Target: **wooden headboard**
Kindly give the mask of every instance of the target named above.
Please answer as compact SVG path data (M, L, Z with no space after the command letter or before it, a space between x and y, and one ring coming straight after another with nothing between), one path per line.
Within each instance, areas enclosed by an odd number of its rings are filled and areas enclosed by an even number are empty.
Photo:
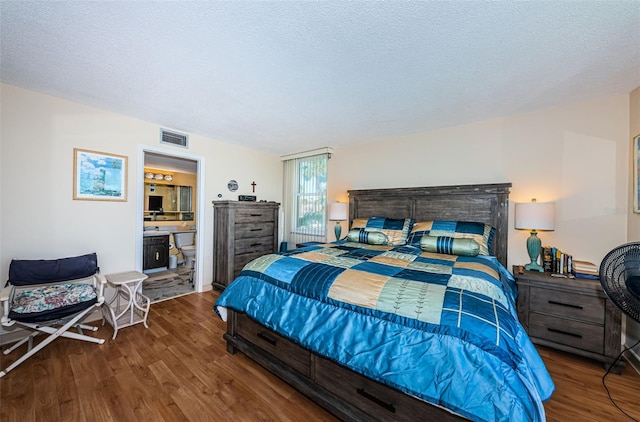
M353 190L348 191L349 195L349 202L350 226L355 218L366 218L374 216L382 216L392 218L414 218L415 222L430 220L448 220L478 222L489 224L496 229L494 239L493 250L499 261L505 266L507 265L508 201L511 183L447 186Z

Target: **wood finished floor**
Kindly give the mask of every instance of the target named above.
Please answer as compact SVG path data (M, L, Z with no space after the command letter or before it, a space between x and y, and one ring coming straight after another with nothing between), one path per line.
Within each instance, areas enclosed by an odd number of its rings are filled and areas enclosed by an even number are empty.
M216 291L184 296L152 305L147 329L140 325L122 329L115 340L111 340L112 330L106 325L93 334L107 340L102 346L66 339L58 339L0 380L0 420L4 422L49 421L229 421L335 421L333 417L280 380L265 371L241 354L231 355L227 353L222 336L226 325L213 314L212 306L218 295ZM610 403L601 384L602 368L598 363L541 347L540 352L551 373L557 388L552 399L545 404L548 421L616 421L627 420ZM640 376L628 366L621 376L609 375L607 383L617 403L636 419L640 419ZM17 351L7 356L0 354L0 363L3 369L17 358Z

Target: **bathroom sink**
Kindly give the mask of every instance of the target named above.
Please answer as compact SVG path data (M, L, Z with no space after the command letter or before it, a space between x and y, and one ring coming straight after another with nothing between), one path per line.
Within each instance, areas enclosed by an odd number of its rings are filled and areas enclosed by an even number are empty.
M143 232L143 236L145 237L150 236L169 236L171 232L170 231L154 230L147 230Z

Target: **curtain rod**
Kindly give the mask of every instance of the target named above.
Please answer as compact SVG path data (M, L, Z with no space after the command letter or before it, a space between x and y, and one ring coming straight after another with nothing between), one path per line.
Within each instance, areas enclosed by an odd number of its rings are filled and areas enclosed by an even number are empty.
M333 148L329 147L325 147L317 149L298 153L281 156L281 161L286 161L301 158L324 154L329 154L329 158L333 152Z

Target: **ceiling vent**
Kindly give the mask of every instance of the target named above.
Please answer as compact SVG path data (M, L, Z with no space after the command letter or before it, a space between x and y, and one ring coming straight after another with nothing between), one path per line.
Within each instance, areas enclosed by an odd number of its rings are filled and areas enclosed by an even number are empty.
M188 148L188 135L169 131L161 128L160 133L160 143L164 144L168 144L181 147Z

